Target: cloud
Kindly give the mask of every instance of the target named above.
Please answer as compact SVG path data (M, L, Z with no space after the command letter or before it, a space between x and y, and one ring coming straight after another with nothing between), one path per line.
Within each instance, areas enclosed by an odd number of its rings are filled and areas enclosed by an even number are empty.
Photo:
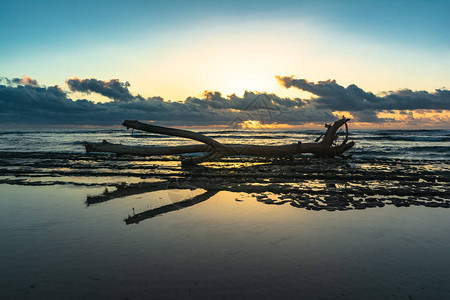
M224 97L219 91L205 91L201 98L190 97L184 102L176 102L166 101L160 97L144 98L138 95L134 96L128 90L129 83L123 83L117 80L104 81L93 79L80 80L76 78L66 80L72 91L97 91L109 96L115 100L105 103L97 103L84 99L72 100L69 93L65 92L58 86L45 87L31 86L16 86L9 80L10 85L0 85L0 105L3 109L0 113L0 123L7 124L19 123L32 124L68 124L113 125L119 124L125 119L151 120L163 124L176 126L183 125L228 125L240 120L243 121L251 119L258 120L265 123L281 123L300 124L312 122L328 122L335 117L327 110L319 110L298 98L285 98L272 94L263 93L247 92L240 98L234 94Z
M221 93L216 91L205 91L202 96L202 98L188 97L185 103L198 105L204 108L223 109L231 109L245 111L253 111L262 109L271 110L277 110L303 106L307 103L298 98L283 98L274 94L250 92L246 91L242 97L239 97L234 94L224 97L223 97Z
M346 88L338 84L334 80L320 81L316 83L308 81L304 79L295 79L292 77L283 77L277 76L278 81L287 88L293 87L305 91L309 92L316 96L314 101L319 108L335 110L360 112L365 111L400 110L433 109L441 109L450 110L450 91L437 89L433 94L426 91L414 91L406 89L388 92L381 96L377 96L370 92L365 91L353 84L350 85Z
M70 90L73 91L89 94L93 92L100 94L116 101L126 102L131 101L137 97L132 95L128 89L130 85L129 82L121 82L117 79L112 79L108 81L97 80L93 78L89 79L80 79L75 77L67 80L66 82Z
M419 110L423 109L432 110L450 110L450 91L441 89L438 89L431 93L424 91L413 91L408 89L386 92L378 96L370 92L366 92L354 84L350 85L346 88L340 85L334 80L318 81L317 83L311 82L305 79L294 79L293 76L287 77L275 76L280 84L287 88L293 87L314 94L313 103L319 109L338 111L349 111L359 122L378 123L392 121L392 119L380 118L377 113L388 110Z
M438 90L434 92L403 90L388 92L378 96L352 85L345 88L331 80L314 83L303 79L299 80L289 77L277 77L285 87L294 87L310 92L315 96L311 99L284 98L274 94L253 92L246 91L241 98L234 94L226 96L217 91L205 91L201 97L189 97L183 102L171 102L158 97L145 98L129 93L129 83L113 79L108 81L72 78L66 81L70 90L88 93L97 92L114 100L103 104L83 99L72 100L71 93L65 91L58 86L39 86L36 81L24 78L2 79L7 85L0 85L0 124L37 124L98 125L117 125L126 119L136 119L144 121L154 121L158 124L172 126L182 126L231 125L248 120L256 120L263 124L272 123L298 125L309 123L328 123L335 119L333 112L340 111L349 111L357 121L370 123L391 122L400 122L387 113L380 117L379 112L415 110L425 109L438 110L450 110L450 92L446 90Z
M37 87L39 86L38 82L34 79L26 75L23 75L22 78L17 78L9 79L4 77L0 77L0 81L5 81L7 84L22 85Z

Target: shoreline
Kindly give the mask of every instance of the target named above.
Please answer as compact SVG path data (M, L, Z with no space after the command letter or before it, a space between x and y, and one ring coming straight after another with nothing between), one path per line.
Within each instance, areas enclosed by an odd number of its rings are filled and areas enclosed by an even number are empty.
M180 189L241 192L257 196L259 202L276 205L285 204L305 209L330 211L382 207L386 205L405 206L416 205L421 206L450 208L450 165L449 161L381 159L318 159L306 156L287 159L261 159L244 157L224 159L189 168L182 168L178 156L168 156L149 158L139 158L127 156L118 157L110 154L75 154L51 153L30 155L12 154L9 160L0 161L0 184L31 186L69 185L81 187L105 187L108 193L86 197L87 205L103 202L110 199L159 190Z

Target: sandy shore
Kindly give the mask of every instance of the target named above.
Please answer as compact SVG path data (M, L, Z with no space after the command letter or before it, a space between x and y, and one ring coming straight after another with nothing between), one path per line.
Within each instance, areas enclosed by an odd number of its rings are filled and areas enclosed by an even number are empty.
M37 153L32 156L19 154L0 160L0 190L2 197L0 215L0 263L2 270L9 270L0 277L0 295L6 299L150 299L244 298L403 299L444 299L450 292L447 283L450 279L448 250L450 246L449 190L450 168L446 161L383 160L317 160L309 158L289 160L232 159L183 170L175 157L144 159L100 155Z
M251 194L225 191L207 194L207 200L201 201L134 222L125 221L158 207L170 206L204 194L206 190L172 189L160 190L125 196L86 207L86 196L102 194L103 187L75 187L70 185L36 186L1 185L2 199L0 218L2 246L0 250L0 264L6 272L0 278L0 294L7 299L139 299L254 298L271 299L275 298L376 299L443 299L450 291L447 283L450 279L448 250L450 246L449 224L449 210L421 206L400 208L390 205L380 208L334 212L299 209L289 205L268 205Z

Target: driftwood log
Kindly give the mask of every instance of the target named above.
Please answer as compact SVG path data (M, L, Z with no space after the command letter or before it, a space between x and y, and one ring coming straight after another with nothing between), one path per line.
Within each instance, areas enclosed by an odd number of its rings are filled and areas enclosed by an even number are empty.
M307 153L311 153L318 157L332 158L337 156L346 158L343 153L354 146L354 141L348 142L348 127L347 122L351 119L343 118L336 121L332 124L326 124L327 131L311 143L304 143L300 142L292 144L275 146L235 144L223 144L213 139L202 134L186 130L177 129L147 124L137 121L125 120L122 125L126 127L153 133L186 138L202 142L203 144L180 146L160 147L129 146L118 144L114 144L110 143L105 140L101 143L84 143L87 152L104 152L115 153L119 155L132 155L143 156L166 155L181 154L203 152L207 153L204 157L188 159L183 161L184 164L194 164L209 160L226 156L247 155L247 156L276 157L288 157L296 154ZM338 131L343 125L345 129L345 138L340 143Z

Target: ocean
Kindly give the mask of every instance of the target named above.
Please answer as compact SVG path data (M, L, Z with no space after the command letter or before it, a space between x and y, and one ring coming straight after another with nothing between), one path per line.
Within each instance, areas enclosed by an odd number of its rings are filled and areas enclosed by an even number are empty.
M172 146L196 143L183 139L117 128L85 129L0 131L0 270L0 299L13 299L297 299L446 299L450 293L450 259L447 252L450 247L450 130L350 130L350 137L355 143L349 159L319 159L307 154L286 158L231 157L184 169L179 162L188 155L148 157L119 156L107 153L85 153L84 141L147 146ZM314 141L325 130L269 130L211 129L196 130L223 143L272 145Z
M28 153L53 152L64 153L83 153L85 149L82 145L84 141L97 142L104 140L113 143L121 143L127 145L158 146L171 146L188 144L189 140L178 138L123 129L74 129L70 130L42 130L0 131L0 152L5 153L15 152ZM356 146L351 151L355 158L408 159L446 160L450 159L450 130L350 130L350 139L356 141ZM296 143L300 141L305 142L311 142L325 131L323 130L215 130L194 130L224 143L234 143L272 145Z

